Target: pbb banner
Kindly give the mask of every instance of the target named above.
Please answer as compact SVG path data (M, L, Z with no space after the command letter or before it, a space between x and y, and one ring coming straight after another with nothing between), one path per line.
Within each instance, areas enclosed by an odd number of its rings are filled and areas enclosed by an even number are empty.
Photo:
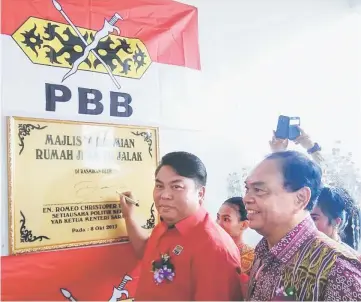
M81 116L98 117L98 121L106 121L143 120L150 119L155 121L160 119L162 91L162 83L169 73L175 72L186 76L193 71L201 70L198 40L198 13L195 7L174 1L166 0L75 0L2 0L1 43L3 59L1 68L3 76L1 80L2 88L2 96L5 112L24 111L31 115L47 114L49 116ZM79 96L78 90L88 89L88 94L86 98Z

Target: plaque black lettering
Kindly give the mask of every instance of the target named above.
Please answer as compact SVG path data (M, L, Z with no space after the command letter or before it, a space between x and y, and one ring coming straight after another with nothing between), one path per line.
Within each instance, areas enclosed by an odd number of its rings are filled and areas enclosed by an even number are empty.
M90 214L91 216L95 215L94 216L100 215L104 215L111 214L111 211L109 210L98 210L96 211L91 211Z
M57 206L56 208L56 212L74 211L78 211L79 209L79 207L77 206Z
M110 216L96 216L94 217L85 217L85 221L89 221L89 222L93 221L104 220L110 220Z
M82 150L78 150L76 157L77 160L83 160L83 154ZM76 173L79 173L80 172L78 168Z
M79 217L75 217L77 218L66 218L64 219L64 223L76 223L83 222L83 218Z
M47 83L45 84L46 96L46 111L55 111L56 109L56 103L59 102L68 102L71 98L72 94L69 88L63 85L51 84Z
M48 145L54 145L65 146L63 145L70 146L80 146L82 145L82 141L80 136L65 136L67 135L61 136L58 135L54 136L50 134L49 133L46 137L45 144Z
M135 140L133 139L127 139L115 138L114 141L113 145L114 147L129 148L135 148Z
M48 149L36 149L36 159L55 160L73 160L73 150L66 150Z
M78 112L79 114L94 115L98 115L102 113L104 109L104 107L102 103L101 104L102 96L102 95L100 91L95 89L82 88L78 88L79 96L79 105ZM93 109L90 109L89 106L90 104L93 105Z
M43 208L43 213L51 213L52 211L51 212L51 207L45 207L47 208Z
M85 232L85 229L83 228L72 228L72 233L77 232Z
M57 219L55 220L51 220L51 223L54 224L62 224L63 223L61 219Z
M80 217L84 217L89 215L89 213L87 212L72 212L68 213L66 212L64 213L60 213L57 215L61 218L78 217L78 216Z
M119 117L129 117L133 114L133 109L130 104L132 100L132 98L129 94L121 92L115 92L111 91L110 94L110 116ZM123 109L120 112L119 109Z
M126 161L142 161L142 152L118 152L117 160Z

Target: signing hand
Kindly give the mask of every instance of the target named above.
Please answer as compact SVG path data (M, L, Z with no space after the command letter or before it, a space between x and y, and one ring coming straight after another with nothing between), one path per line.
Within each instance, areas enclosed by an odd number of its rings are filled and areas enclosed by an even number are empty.
M123 196L120 193L120 204L122 213L124 218L132 218L134 215L134 211L135 205L132 204L126 201L126 199L123 195L124 195L128 197L133 200L136 200L131 192L122 192Z

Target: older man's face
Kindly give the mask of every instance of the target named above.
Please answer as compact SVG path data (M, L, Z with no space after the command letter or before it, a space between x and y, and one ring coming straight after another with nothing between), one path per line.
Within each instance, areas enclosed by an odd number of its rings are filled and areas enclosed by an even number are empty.
M249 226L263 236L271 235L273 231L282 229L282 225L286 227L291 217L296 214L299 210L296 204L296 192L288 192L284 187L284 178L278 160L272 159L266 159L259 164L250 174L246 181L246 194L244 198L245 205L248 212Z

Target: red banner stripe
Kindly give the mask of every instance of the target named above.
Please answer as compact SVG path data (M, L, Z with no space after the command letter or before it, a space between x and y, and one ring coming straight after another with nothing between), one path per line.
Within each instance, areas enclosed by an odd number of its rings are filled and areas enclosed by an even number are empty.
M96 30L101 29L105 19L109 20L116 13L120 14L124 20L115 24L120 28L122 36L141 39L145 44L153 61L160 63L187 67L200 70L200 62L198 40L198 15L195 7L174 1L164 0L58 0L64 11L76 26ZM1 34L12 35L30 16L63 23L68 23L54 6L52 0L1 0L2 14Z
M128 274L134 279L126 284L125 289L129 291L130 296L134 298L135 291L139 272L138 262L130 244L116 244L112 245L46 252L23 255L1 257L1 301L67 301L59 289L64 288L71 292L74 297L77 301L108 301L112 295L113 288L118 286L125 274Z

